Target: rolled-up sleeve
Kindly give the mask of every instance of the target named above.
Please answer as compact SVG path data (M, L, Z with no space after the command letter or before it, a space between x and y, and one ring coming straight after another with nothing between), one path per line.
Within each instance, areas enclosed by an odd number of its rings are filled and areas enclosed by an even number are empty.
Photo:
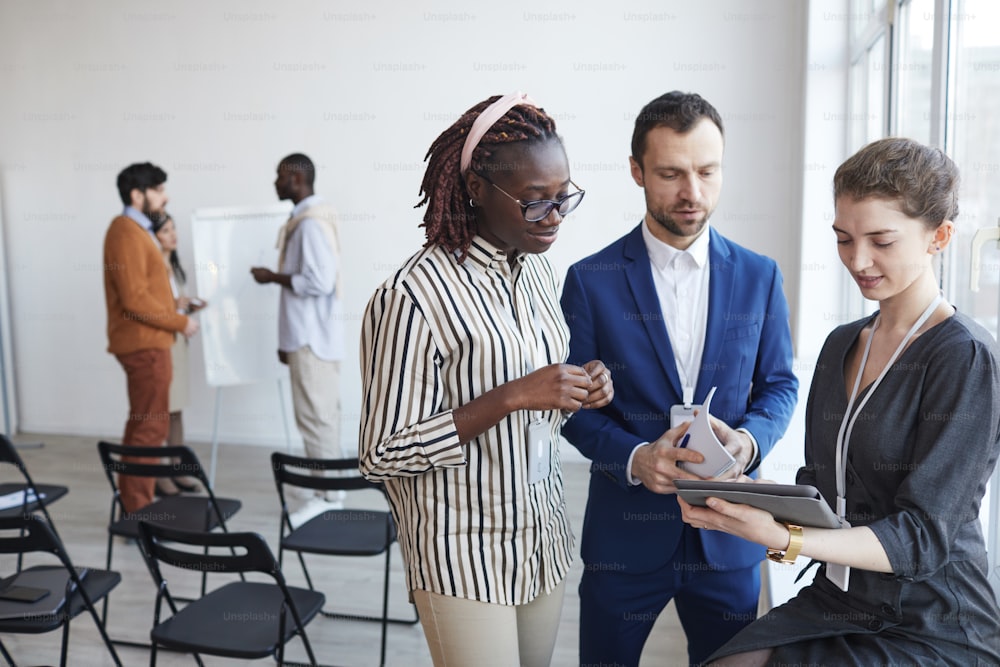
M894 503L900 510L869 525L884 547L895 575L919 580L929 577L954 558L956 534L968 523L978 521L979 501L997 458L1000 417L1000 372L995 358L982 342L972 341L952 347L930 362L919 409L921 421L916 433L913 459L905 463L906 475L896 493Z
M300 243L301 270L291 275L291 286L294 293L299 296L325 296L333 293L336 287L337 267L337 258L318 222L311 218L306 218L299 224L299 234L292 237Z

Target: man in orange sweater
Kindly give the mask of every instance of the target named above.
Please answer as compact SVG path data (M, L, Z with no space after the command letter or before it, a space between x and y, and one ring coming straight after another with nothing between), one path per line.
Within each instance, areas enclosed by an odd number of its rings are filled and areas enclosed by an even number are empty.
M177 332L189 337L198 332L198 324L194 319L178 313L160 248L152 232L151 218L163 215L167 199L164 185L168 176L162 169L148 162L131 164L118 175L117 186L125 208L122 214L113 219L104 239L104 283L107 309L108 351L116 356L126 373L129 402L129 412L122 444L149 447L161 447L168 436L169 422L168 393L172 375L170 350ZM134 512L151 503L153 498L154 479L121 475L119 481L122 502L127 513Z

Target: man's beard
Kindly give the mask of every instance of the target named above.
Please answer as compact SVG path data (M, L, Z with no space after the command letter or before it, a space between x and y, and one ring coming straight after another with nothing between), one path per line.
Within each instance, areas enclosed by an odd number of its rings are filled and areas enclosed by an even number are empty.
M152 211L146 203L143 207L142 213L154 224L159 224L165 221L167 217L165 210L156 211Z
M711 213L710 212L703 216L695 225L692 232L690 227L686 229L677 222L666 210L661 209L656 211L650 210L649 212L652 218L670 233L679 237L697 236L703 229Z
M152 222L161 222L166 216L165 207L155 211L151 208L148 198L144 197L143 203L141 209L142 213Z

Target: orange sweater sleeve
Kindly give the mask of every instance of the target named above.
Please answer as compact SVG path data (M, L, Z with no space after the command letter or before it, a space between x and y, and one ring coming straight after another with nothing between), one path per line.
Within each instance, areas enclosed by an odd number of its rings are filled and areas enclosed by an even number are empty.
M175 332L183 332L189 318L176 312L175 304L169 282L168 269L156 244L146 231L131 219L121 216L113 221L105 239L104 254L105 285L108 313L109 350L117 355L141 349L171 347Z

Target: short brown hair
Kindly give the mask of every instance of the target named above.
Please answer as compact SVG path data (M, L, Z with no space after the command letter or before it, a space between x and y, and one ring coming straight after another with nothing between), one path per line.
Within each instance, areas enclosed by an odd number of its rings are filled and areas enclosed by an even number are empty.
M642 169L647 136L649 132L658 127L667 127L680 134L685 134L703 119L709 119L715 124L720 133L724 137L723 121L717 110L697 93L686 93L676 90L664 94L646 104L636 117L631 145L632 156Z
M834 201L845 196L858 200L873 198L891 200L899 204L901 212L910 217L923 220L929 227L935 228L945 220L954 220L958 214L959 171L953 161L939 149L924 145L912 139L893 137L875 141L865 146L841 165L834 175Z

